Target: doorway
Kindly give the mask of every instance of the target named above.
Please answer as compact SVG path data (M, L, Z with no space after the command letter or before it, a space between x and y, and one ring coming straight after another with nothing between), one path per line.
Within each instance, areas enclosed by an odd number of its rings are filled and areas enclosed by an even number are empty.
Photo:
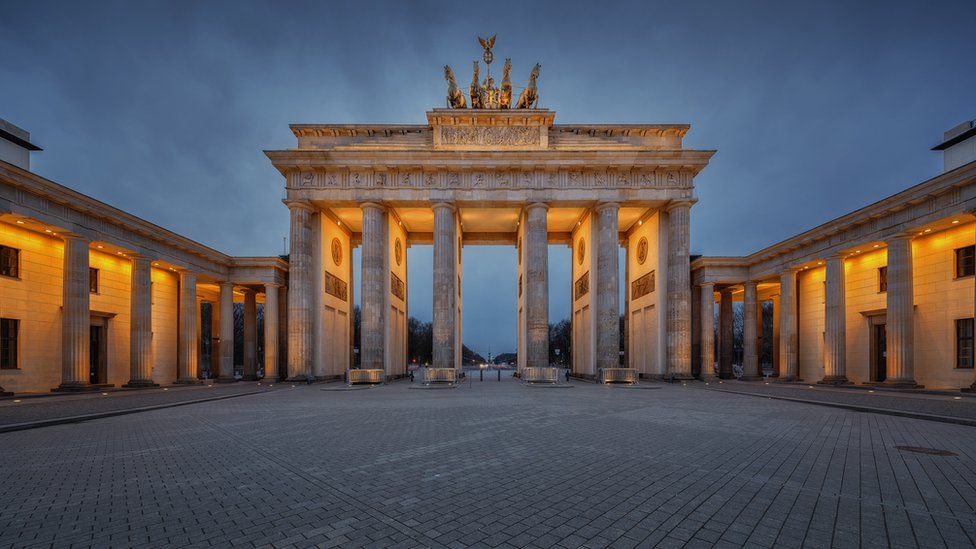
M877 322L872 322L871 329L871 347L870 351L871 357L871 381L876 382L884 382L887 376L886 359L886 324L883 317Z
M89 379L89 383L98 385L107 383L107 321L102 317L92 317L90 323L90 337L89 354L90 360Z

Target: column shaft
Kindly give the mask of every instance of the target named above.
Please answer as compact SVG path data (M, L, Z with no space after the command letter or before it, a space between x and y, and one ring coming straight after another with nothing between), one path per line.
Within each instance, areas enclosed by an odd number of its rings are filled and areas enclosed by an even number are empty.
M90 364L89 360L90 344L89 258L89 240L73 235L65 235L64 240L63 272L62 333L62 382L59 388L68 390L87 388L90 384Z
M257 313L256 292L247 288L244 292L245 299L244 304L243 356L243 374L245 380L257 380L257 357L256 353L257 333Z
M526 323L526 367L549 367L548 298L548 226L547 222L548 206L542 203L533 203L526 207L524 236L525 256L526 263L524 280ZM615 328L613 333L618 333L619 328ZM600 360L599 355L597 359L599 365Z
M156 386L152 378L152 335L151 262L149 258L141 256L132 256L130 292L130 378L126 386L133 387Z
M780 325L779 336L780 342L779 347L781 378L787 381L793 381L799 379L797 345L797 324L796 271L791 269L781 274L780 281Z
M279 379L287 376L288 363L287 358L288 325L287 318L288 291L286 286L280 286L278 290L278 361L277 372ZM350 327L349 334L352 334L352 326L350 317ZM349 287L352 288L352 281L350 280Z
M619 331L619 271L618 264L619 240L618 213L619 205L615 203L602 204L596 208L597 226L597 276L596 299L597 331L596 363L598 369L619 367L620 336Z
M887 271L886 352L887 356L886 373L886 383L901 386L915 386L914 373L914 307L912 241L910 236L902 235L887 241Z
M289 204L290 212L290 239L288 313L288 335L287 342L288 370L287 375L289 379L305 379L311 376L313 353L314 271L312 247L312 207L304 203L297 202Z
M734 345L733 304L732 288L725 287L721 292L720 313L719 319L720 325L719 329L720 337L720 360L719 377L723 379L729 379L733 377Z
M829 258L826 263L825 306L825 343L824 364L825 376L821 383L830 384L848 383L846 376L846 314L844 256L836 255Z
M669 208L668 238L667 335L669 374L677 379L688 379L692 378L691 359L691 307L690 262L689 250L690 244L690 202L673 203Z
M234 352L235 340L234 317L233 284L229 282L220 282L219 307L220 311L219 318L219 366L218 379L222 381L235 381L234 370Z
M177 383L199 383L198 376L199 346L198 334L196 288L196 276L193 272L180 272L179 334L178 369Z
M264 374L263 379L267 381L277 381L278 359L278 286L273 284L265 284L264 320ZM333 344L339 345L340 341Z
M361 333L361 367L365 369L385 369L385 330L387 284L386 266L384 260L387 244L383 229L385 209L377 204L367 203L362 205L362 260ZM435 350L438 343L435 338Z
M757 284L753 281L748 281L744 284L743 325L743 379L756 379L760 377L757 340L757 320L758 316L757 291Z
M701 310L700 314L701 336L701 379L706 380L714 377L714 306L715 302L714 295L714 284L708 283L701 284Z

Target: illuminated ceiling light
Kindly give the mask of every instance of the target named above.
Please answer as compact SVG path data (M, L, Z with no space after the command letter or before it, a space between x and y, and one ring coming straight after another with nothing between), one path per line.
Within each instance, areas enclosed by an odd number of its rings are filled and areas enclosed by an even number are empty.
M158 261L157 263L153 263L153 266L159 266L159 265Z
M339 221L337 221L337 226L341 226L341 220Z
M52 231L49 229L45 229L46 234L47 233L51 233Z
M924 233L929 233L933 230L930 228L928 228L924 230Z
M918 235L920 236L924 233L921 232L919 232Z
M103 245L97 245L98 250L99 249L103 249Z
M16 223L19 224L23 224L26 222L22 220L17 220Z
M116 253L119 255L124 255L123 252L119 251Z
M816 264L819 265L823 265L823 261L820 261Z
M855 250L855 252L853 253L858 254L862 252L859 250Z
M639 226L641 226L643 222L643 220L639 220L638 223Z
M881 247L880 246L880 244L876 244L872 247L877 248Z
M958 220L954 220L950 223L955 224L957 224L961 222ZM21 223L20 221L17 222Z

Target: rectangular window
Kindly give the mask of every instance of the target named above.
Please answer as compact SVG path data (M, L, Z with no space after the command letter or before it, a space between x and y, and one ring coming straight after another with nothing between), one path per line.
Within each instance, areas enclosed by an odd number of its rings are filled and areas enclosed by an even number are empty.
M878 277L879 283L879 292L887 292L887 266L883 266L878 269L879 279Z
M19 256L20 250L15 248L0 245L0 275L16 278L19 278Z
M957 368L974 368L974 318L956 319L956 344Z
M19 320L3 318L0 321L0 369L16 369L18 366L18 355L17 357L18 344Z
M973 276L976 272L976 246L971 245L961 248L955 250L956 258L956 278L960 277Z
M97 294L99 291L99 269L89 267L89 287L90 293Z

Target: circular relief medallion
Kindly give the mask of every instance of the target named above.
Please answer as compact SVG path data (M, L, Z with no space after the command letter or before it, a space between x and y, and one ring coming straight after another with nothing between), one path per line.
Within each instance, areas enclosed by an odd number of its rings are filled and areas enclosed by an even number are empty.
M401 265L403 257L403 249L401 240L398 238L396 238L394 248L394 254L396 263L398 266Z
M580 238L577 248L577 257L578 263L582 265L585 257L585 240Z
M331 242L331 252L332 258L336 266L340 266L342 261L342 246L340 241L338 238L334 238Z
M638 264L643 265L647 258L648 244L646 237L641 237L637 245L636 256Z

